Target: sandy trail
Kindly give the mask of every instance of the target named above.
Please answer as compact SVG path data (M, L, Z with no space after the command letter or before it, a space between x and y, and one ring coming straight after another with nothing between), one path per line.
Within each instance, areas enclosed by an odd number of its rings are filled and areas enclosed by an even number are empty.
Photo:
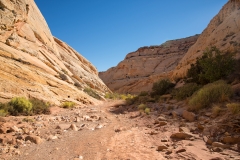
M151 113L150 115L140 114L140 112L135 110L130 111L129 106L122 106L123 101L109 101L97 106L90 106L85 108L73 109L74 110L57 109L50 115L45 115L46 119L59 117L68 117L70 121L55 121L38 130L39 132L39 136L43 138L44 142L40 144L27 144L19 147L20 155L5 155L0 159L39 160L78 160L82 159L91 160L157 160L172 159L195 160L206 160L214 158L231 159L240 159L239 153L230 151L225 151L221 153L216 152L212 152L206 147L205 143L199 135L194 136L197 138L190 140L176 140L169 138L173 133L178 132L181 120L163 115L167 120L167 124L163 126L159 126L155 121L159 115L159 113ZM57 129L57 126L63 126L70 125L74 124L79 128L79 131L74 131L67 129ZM90 120L82 119L78 121L71 121L71 117L73 119L78 116L79 117L102 117L97 120ZM162 145L167 146L167 149L163 151L156 151L158 147ZM48 139L48 135L56 135L58 139ZM46 123L45 121L41 121L39 122Z

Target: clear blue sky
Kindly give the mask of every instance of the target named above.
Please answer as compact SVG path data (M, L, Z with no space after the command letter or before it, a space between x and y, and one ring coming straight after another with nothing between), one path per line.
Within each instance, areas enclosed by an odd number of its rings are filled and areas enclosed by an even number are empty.
M227 0L67 0L35 0L47 22L53 35L67 43L81 54L97 67L98 71L104 71L111 67L116 66L119 62L123 60L128 53L134 51L143 46L158 45L168 40L182 38L201 33L207 26L210 21L220 10Z

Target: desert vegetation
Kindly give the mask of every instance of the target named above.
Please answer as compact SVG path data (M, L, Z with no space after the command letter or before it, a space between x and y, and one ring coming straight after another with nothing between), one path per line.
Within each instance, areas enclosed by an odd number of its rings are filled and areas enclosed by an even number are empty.
M29 99L27 99L23 97L13 97L10 102L6 103L0 103L0 116L4 116L11 115L15 116L24 115L29 115L44 114L48 114L50 113L49 108L50 108L50 104L41 100L33 98Z
M138 96L129 97L125 99L128 105L135 105L138 110L145 110L148 103L161 103L170 99L175 99L178 101L186 101L189 111L198 112L203 109L211 109L214 115L218 116L222 111L227 110L232 114L236 114L240 113L239 103L229 103L231 99L234 94L230 83L233 83L228 79L232 79L230 75L235 75L234 72L237 65L237 61L233 58L234 54L232 53L225 53L225 54L215 47L211 47L206 49L202 57L197 59L196 63L191 65L184 80L184 85L175 89L175 84L168 79L161 79L154 83L151 92L141 92ZM149 108L148 113L149 114L151 110Z
M86 89L82 90L90 96L96 99L100 100L101 98L102 97L98 94L96 94L98 93L89 87L88 88L84 88Z
M67 102L63 102L61 106L63 108L73 108L76 104L74 102L66 101Z

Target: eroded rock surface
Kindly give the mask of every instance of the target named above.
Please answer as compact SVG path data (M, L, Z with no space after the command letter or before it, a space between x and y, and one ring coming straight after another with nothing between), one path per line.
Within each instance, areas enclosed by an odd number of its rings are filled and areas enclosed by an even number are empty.
M215 46L221 50L224 51L236 52L236 58L240 59L240 51L239 53L240 45L240 18L239 20L240 12L240 1L236 0L230 0L223 7L217 15L212 19L207 27L202 33L199 37L196 43L192 46L190 48L188 51L180 61L173 74L173 77L177 78L185 76L187 70L190 66L190 64L195 62L197 57L200 57L203 53L203 52L206 48L211 46Z
M168 41L163 44L158 46L142 47L136 51L128 54L123 61L119 63L116 67L112 67L105 72L100 72L99 76L112 91L124 93L128 92L129 93L138 93L142 91L146 91L151 89L154 82L160 78L168 77L171 73L171 72L182 58L191 46L197 41L198 35L196 35L191 37L175 40Z
M36 97L57 104L66 98L77 101L75 103L94 103L95 100L91 98L82 91L85 88L90 87L100 94L101 94L109 90L98 76L98 71L91 63L72 48L62 41L52 36L51 32L44 18L33 0L0 0L0 60L1 66L0 75L0 101L6 101L15 96Z

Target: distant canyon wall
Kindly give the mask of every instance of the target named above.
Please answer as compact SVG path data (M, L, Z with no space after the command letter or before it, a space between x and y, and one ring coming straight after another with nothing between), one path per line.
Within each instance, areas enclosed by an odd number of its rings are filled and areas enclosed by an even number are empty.
M231 0L226 3L220 11L210 22L202 34L177 40L168 41L160 46L144 47L140 48L135 52L128 54L125 59L116 66L111 68L104 72L99 73L100 77L112 91L122 93L139 93L142 91L150 91L153 83L162 78L167 78L174 80L185 77L187 71L190 67L190 64L194 63L198 57L201 57L205 49L212 46L215 46L224 52L228 51L236 53L236 58L239 59L240 57L240 0Z
M128 54L123 61L119 63L116 67L112 67L105 72L100 72L99 75L100 77L112 91L122 93L138 93L142 91L147 91L151 89L154 82L160 78L169 77L169 76L178 63L186 53L191 46L197 41L198 35L197 35L181 39L168 41L163 44L158 46L142 47L136 51Z

